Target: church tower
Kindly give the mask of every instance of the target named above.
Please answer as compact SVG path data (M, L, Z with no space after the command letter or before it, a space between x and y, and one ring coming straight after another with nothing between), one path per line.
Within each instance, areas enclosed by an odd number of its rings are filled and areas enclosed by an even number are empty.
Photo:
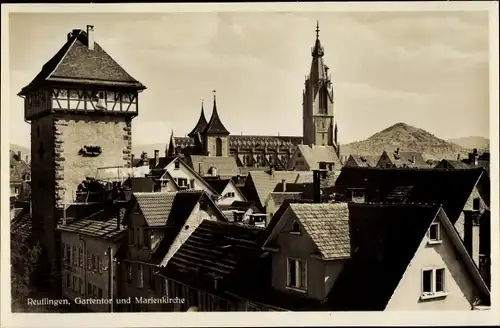
M194 128L188 135L194 142L197 149L204 151L205 147L204 140L202 136L203 133L207 127L208 124L205 115L204 111L204 107L203 100L201 106L201 111L199 119L195 127Z
M68 33L66 43L43 67L41 71L32 82L21 90L18 95L24 99L25 109L25 120L31 124L31 139L32 219L33 229L41 245L46 265L41 276L42 283L58 295L61 289L60 270L60 258L61 250L60 237L55 229L62 219L66 208L75 201L78 185L88 177L96 177L97 168L118 166L127 167L131 165L132 119L138 115L138 93L147 88L132 77L94 41L94 27L89 25L86 30L75 29Z
M215 90L213 90L214 95L213 102L213 110L212 115L204 130L202 134L203 142L205 147L204 150L204 155L211 156L225 157L229 156L229 131L225 128L220 119L217 111L217 107Z
M311 51L312 61L309 75L306 77L305 86L303 93L303 142L307 145L333 146L338 153L337 136L337 127L334 118L334 94L331 79L328 73L328 68L324 63L324 51L319 38L319 22L316 28L316 37L315 44Z

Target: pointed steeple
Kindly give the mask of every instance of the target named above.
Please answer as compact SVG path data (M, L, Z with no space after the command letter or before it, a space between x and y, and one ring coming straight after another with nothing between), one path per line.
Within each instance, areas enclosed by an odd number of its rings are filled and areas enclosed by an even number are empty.
M195 127L188 135L188 136L192 138L196 138L199 132L200 133L201 133L206 129L207 125L207 121L205 117L204 110L203 101L202 99L201 108L201 113L198 121Z
M328 78L327 75L327 69L323 62L324 50L321 44L319 37L319 23L317 20L316 33L316 37L315 44L311 51L311 54L313 58L312 60L310 74L309 78L313 81L323 80Z
M213 98L213 110L212 115L203 133L206 134L226 135L230 134L228 130L225 128L220 119L217 111L217 107L215 90L213 90L214 97Z
M169 144L166 153L166 157L172 157L176 155L176 145L175 140L174 131L172 128Z

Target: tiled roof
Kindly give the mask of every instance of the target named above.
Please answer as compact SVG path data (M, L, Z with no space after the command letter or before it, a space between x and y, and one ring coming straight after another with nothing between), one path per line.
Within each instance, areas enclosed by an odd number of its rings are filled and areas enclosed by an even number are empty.
M350 157L354 160L358 167L375 167L380 157L380 156L367 155L363 155L351 154Z
M21 91L20 94L27 92L31 87L35 87L46 81L82 83L95 85L118 86L130 87L138 89L144 89L146 87L132 77L110 56L105 52L97 42L94 43L94 50L88 50L88 42L87 33L82 30L73 30L71 37L69 37L66 43L43 67L41 71L30 84Z
M168 214L167 222L168 228L164 237L150 258L150 262L157 264L159 264L163 262L172 244L197 204L199 203L204 194L206 196L202 191L184 191L180 192L177 192L170 211Z
M444 159L440 161L434 166L437 168L441 168L460 169L469 169L473 167L473 166L469 164L462 161L456 160L452 160Z
M305 230L317 247L323 258L327 260L334 259L340 259L349 258L351 249L350 246L349 223L349 213L347 203L317 204L307 204L291 203L290 208L293 212Z
M125 233L127 228L124 224L120 224L120 229L118 229L117 222L117 209L112 206L108 206L84 218L72 219L68 218L67 223L58 226L58 230L61 231L86 235L105 240L112 241L123 236Z
M246 271L252 269L254 263L262 252L261 247L266 230L260 228L213 221L203 219L201 223L172 257L165 268L161 273L168 277L175 277L185 284L198 287L204 290L214 288L214 278L219 281L219 290L236 283L243 284Z
M205 117L203 106L203 104L202 103L201 113L198 121L196 125L192 131L187 135L192 138L196 136L197 136L198 133L203 133L203 132L206 128L208 123ZM172 140L175 141L175 138Z
M426 233L431 223L438 213L440 206L411 205L407 204L403 205L349 204L351 244L352 254L328 295L328 310L343 311L380 311L384 310Z
M228 210L243 210L245 211L253 207L256 204L252 201L233 201L233 203L230 203L232 204L228 206Z
M271 192L270 197L273 201L276 207L278 207L282 204L287 200L298 200L302 199L302 192L290 192L286 191L288 192Z
M148 225L151 227L165 226L168 218L172 209L173 203L177 193L175 192L141 192L139 193L133 193L139 207Z
M346 195L348 189L355 188L365 189L366 202L398 202L432 204L441 204L454 225L474 187L482 176L484 183L489 183L483 175L483 168L476 168L455 170L447 169L378 168L349 168L345 167L336 182L335 189L337 193ZM489 200L489 185L480 189ZM402 187L412 187L406 190L406 195L401 195ZM400 193L398 197L394 198L396 193Z
M336 152L335 147L331 146L305 145L297 145L297 148L300 152L310 169L310 170L319 169L319 162L334 163L334 168L341 167L342 163L339 157Z
M303 180L299 177L302 175L309 176L311 175L309 171L275 171L272 173L261 171L252 171L248 173L255 187L257 195L257 199L251 199L257 202L262 206L264 206L266 200L269 196L272 191L276 188L277 184L282 182L283 179L291 183L295 183L299 180ZM247 183L249 181L247 178Z
M271 136L249 135L229 135L229 144L231 149L249 149L262 150L266 148L269 150L276 150L280 149L282 151L290 150L290 154L296 149L296 145L301 144L303 138L296 136ZM175 144L183 148L195 146L195 143L193 139L189 137L175 137Z
M423 158L422 153L418 152L399 151L397 152L386 152L390 158L393 164L397 167L402 167L404 166L422 168L428 168L429 166Z
M10 225L10 232L16 236L23 239L27 238L31 235L32 229L32 219L29 212L29 208L25 208L12 219Z
M230 179L206 179L206 181L218 194L222 195L222 193L227 186L231 181Z
M192 169L202 176L211 175L210 171L212 167L215 167L217 171L217 175L231 177L239 175L240 171L237 165L236 161L234 157L205 156L199 155L189 155L190 162Z

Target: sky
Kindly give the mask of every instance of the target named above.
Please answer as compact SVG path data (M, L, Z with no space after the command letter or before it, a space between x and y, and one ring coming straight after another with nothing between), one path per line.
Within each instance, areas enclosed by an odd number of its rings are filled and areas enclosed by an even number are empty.
M223 123L232 134L273 135L302 135L302 94L305 77L309 72L317 19L320 26L320 36L325 52L325 63L329 66L335 93L335 118L339 127L338 137L341 144L364 139L398 122L403 122L428 131L443 139L473 136L489 137L489 111L488 12L436 12L307 12L281 13L271 12L179 13L59 14L19 13L10 15L10 142L27 147L30 141L29 125L24 122L24 101L15 94L35 77L42 67L65 43L67 33L76 28L84 29L87 24L94 25L95 40L132 76L148 87L139 97L139 116L133 120L133 141L135 145L168 142L172 128L178 137L189 133L198 120L202 99L208 120L212 109L212 90L217 90L217 108Z

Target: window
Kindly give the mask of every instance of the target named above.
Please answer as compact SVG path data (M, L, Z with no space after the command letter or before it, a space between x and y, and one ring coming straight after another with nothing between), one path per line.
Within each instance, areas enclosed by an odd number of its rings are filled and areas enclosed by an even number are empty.
M134 245L135 238L134 234L134 230L132 227L129 231L129 237L130 245Z
M143 266L142 264L138 264L138 287L142 288L143 286L144 274L143 270Z
M440 240L440 226L438 222L433 222L435 223L432 223L428 231L428 237L430 242L439 242Z
M178 181L179 188L180 187L188 187L188 179L183 178L179 178Z
M130 263L126 263L127 280L127 283L130 284L132 283L132 267Z
M136 242L137 246L141 246L140 240L141 238L140 232L140 228L136 228L136 232L135 234L136 238Z
M73 251L72 255L73 261L72 260L73 265L77 265L77 247L75 246L73 246Z
M92 261L92 265L91 270L95 271L97 268L96 260L96 256L93 254L91 255Z
M364 198L364 191L362 190L353 190L352 193L352 198Z
M80 267L83 267L83 260L84 256L83 252L83 248L79 248L79 263Z
M222 156L222 139L219 137L217 137L216 142L216 156Z
M102 288L98 288L98 295L97 295L99 299L102 298L103 294Z
M97 298L97 287L94 285L92 285L92 296L95 298Z
M300 224L296 221L295 220L292 224L292 226L291 233L298 234L300 234Z
M102 273L103 268L102 259L100 256L96 256L96 262L97 266L96 271L99 271L97 272Z
M73 276L72 279L72 288L74 291L78 291L78 285L77 287L78 280L77 282L77 277Z
M306 273L306 261L288 258L287 265L287 287L302 290L306 290L307 286L306 282L307 278Z
M70 262L70 261L71 253L70 255L71 250L71 246L70 245L66 245L66 259L65 257L66 262L69 266Z
M177 169L181 168L180 167L180 163L177 159L174 164L174 168Z
M480 210L480 198L474 198L473 201L473 210L478 211L476 210Z
M66 277L66 287L70 288L71 286L70 287L71 282L71 278L70 274L67 274Z
M88 283L87 288L87 296L89 296L87 297L92 296L92 287L91 283Z
M79 278L79 288L80 294L84 295L84 283L82 278Z
M422 293L421 297L425 299L425 298L429 298L443 295L445 292L445 272L444 268L440 268L436 269L427 269L422 271Z

